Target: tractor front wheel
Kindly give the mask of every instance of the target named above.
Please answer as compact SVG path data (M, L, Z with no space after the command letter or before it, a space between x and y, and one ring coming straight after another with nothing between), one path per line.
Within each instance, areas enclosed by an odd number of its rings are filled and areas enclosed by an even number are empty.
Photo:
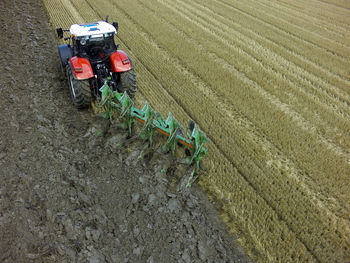
M126 91L131 98L133 98L137 90L136 83L136 79L134 69L131 69L131 70L124 72L120 73L121 91L121 92L125 92Z
M91 103L91 91L90 87L89 80L78 80L74 78L73 73L70 67L68 65L67 68L67 75L68 83L73 103L74 104L76 108L80 109L89 107Z

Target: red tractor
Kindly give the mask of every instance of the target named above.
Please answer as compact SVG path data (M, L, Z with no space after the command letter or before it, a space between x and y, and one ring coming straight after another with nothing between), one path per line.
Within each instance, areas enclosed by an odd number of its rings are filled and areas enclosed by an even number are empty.
M82 24L73 24L68 31L61 28L56 29L59 38L63 38L64 32L69 32L70 36L63 39L70 40L69 44L58 45L58 50L61 62L62 68L66 75L72 98L74 105L78 108L84 108L90 106L92 98L100 102L101 96L100 89L108 78L109 84L114 90L123 93L125 90L131 98L136 93L136 81L135 74L132 62L126 53L118 49L120 46L115 44L114 39L118 29L118 23L109 24L107 18L106 21L99 21L94 23Z

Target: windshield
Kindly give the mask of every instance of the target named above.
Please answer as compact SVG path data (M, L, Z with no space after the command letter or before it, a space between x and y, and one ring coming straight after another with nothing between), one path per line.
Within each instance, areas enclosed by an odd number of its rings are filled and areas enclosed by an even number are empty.
M76 41L78 46L79 52L82 56L86 56L92 59L95 59L102 58L112 53L116 50L116 44L115 46L113 35L107 37L102 35L101 37L85 38L80 39Z

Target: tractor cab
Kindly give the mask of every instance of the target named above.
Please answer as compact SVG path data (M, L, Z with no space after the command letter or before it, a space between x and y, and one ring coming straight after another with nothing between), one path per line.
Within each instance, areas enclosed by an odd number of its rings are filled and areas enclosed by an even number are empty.
M111 54L117 50L114 40L114 36L117 32L118 24L113 22L113 25L103 21L98 22L79 25L80 24L74 24L70 27L69 31L72 41L73 50L73 54L82 57L89 59L92 63L97 62L106 58Z

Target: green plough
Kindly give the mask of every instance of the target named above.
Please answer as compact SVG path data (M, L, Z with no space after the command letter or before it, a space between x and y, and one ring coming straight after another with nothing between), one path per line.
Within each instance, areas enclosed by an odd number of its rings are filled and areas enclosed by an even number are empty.
M143 124L140 136L143 140L148 140L151 147L153 140L153 134L157 131L169 137L162 149L166 152L171 151L173 155L174 155L177 144L181 144L189 149L190 156L186 158L186 162L190 165L195 163L195 168L191 176L191 177L198 172L200 160L207 155L208 150L204 145L210 141L203 132L199 130L198 126L191 120L189 123L184 135L179 122L169 112L167 119L164 120L161 115L157 112L146 102L145 106L140 110L134 107L134 103L127 93L128 92L120 93L112 90L112 89L108 84L108 79L100 89L102 96L99 106L104 109L103 116L111 121L115 121L114 117L116 112L118 117L117 119L123 127L129 131L130 136L132 131L132 126L135 120Z

